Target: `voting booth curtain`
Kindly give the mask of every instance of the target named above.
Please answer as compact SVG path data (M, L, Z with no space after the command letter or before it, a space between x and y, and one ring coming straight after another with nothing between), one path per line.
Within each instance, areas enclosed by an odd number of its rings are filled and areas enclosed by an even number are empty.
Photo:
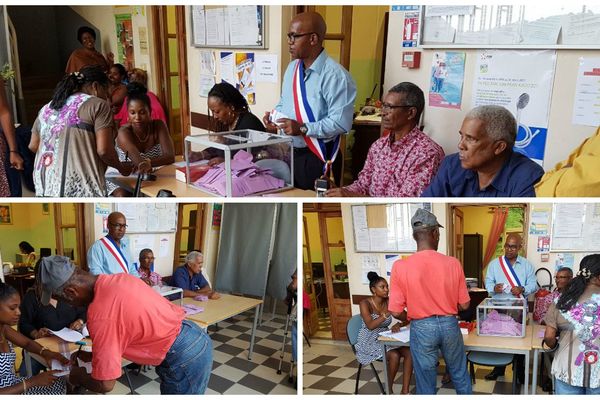
M233 292L262 297L266 294L279 299L285 298L287 285L291 282L291 276L296 267L297 253L297 204L223 204L223 210L215 282L216 291Z

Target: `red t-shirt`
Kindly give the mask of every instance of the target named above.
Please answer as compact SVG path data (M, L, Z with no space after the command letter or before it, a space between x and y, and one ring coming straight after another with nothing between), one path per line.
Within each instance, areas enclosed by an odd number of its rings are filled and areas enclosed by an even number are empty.
M121 367L122 358L144 365L159 365L180 332L182 320L186 317L182 308L171 303L140 279L127 274L115 274L113 275L99 275L94 288L94 299L88 308L87 317L93 352L92 367L92 377L97 380L111 380L119 378L122 374Z
M406 259L396 261L393 266L391 277L389 302L388 309L393 312L402 312L406 308L409 319L420 319L438 315L454 315L458 313L457 305L465 303L470 300L465 280L463 268L456 258L444 255L432 250L418 251Z

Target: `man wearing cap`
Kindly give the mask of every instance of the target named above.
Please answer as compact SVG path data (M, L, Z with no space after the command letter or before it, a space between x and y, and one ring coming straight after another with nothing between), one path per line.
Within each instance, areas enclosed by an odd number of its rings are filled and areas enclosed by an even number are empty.
M127 225L125 216L119 212L112 212L107 219L108 234L94 242L88 251L88 265L91 273L95 275L104 274L109 274L128 273L139 278L139 275L133 263L126 243L122 240L126 232Z
M212 365L212 343L207 334L195 324L185 319L185 314L182 308L171 303L138 278L125 274L107 274L93 275L86 271L74 267L65 256L46 257L41 264L40 281L42 288L42 304L48 304L51 296L61 299L74 306L88 306L87 325L92 341L92 373L88 375L83 367L72 367L69 379L71 383L99 393L111 392L117 380L122 374L120 361L124 358L141 365L154 365L161 380L160 389L162 394L203 394L207 386ZM89 362L89 353L78 353L74 356ZM132 296L143 300L146 306L132 300Z
M504 246L504 256L499 257L490 261L487 267L485 281L485 286L490 296L504 296L527 297L537 291L537 282L535 274L535 267L525 258L518 255L522 247L522 239L520 235L516 233L510 233L507 236ZM515 364L515 368L517 372L517 382L524 382L524 356L516 356ZM487 380L495 380L500 376L504 376L505 366L494 367L493 371L484 377Z
M462 266L457 259L437 252L440 237L439 230L440 226L434 214L419 208L411 220L413 237L417 243L417 252L405 259L394 262L391 278L389 302L388 308L393 316L402 320L410 319L410 347L416 379L416 394L435 394L438 358L441 351L453 383L458 394L472 394L471 381L466 369L466 358L462 337L456 316L459 310L466 310L470 302Z

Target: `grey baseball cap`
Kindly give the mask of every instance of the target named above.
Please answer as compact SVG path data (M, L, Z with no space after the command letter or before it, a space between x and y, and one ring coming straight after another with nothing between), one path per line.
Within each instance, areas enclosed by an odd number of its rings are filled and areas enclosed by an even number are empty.
M48 305L50 301L53 291L59 288L65 284L73 274L75 268L68 257L56 255L43 258L40 265L40 283L42 288L41 303L44 305Z
M423 209L418 209L414 215L411 219L411 224L413 231L417 231L429 229L439 227L443 227L438 221L435 215L428 211Z

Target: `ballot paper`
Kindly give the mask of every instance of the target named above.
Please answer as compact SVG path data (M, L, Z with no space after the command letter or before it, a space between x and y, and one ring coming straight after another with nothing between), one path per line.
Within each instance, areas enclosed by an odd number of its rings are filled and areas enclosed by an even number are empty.
M283 113L282 113L277 110L273 109L270 114L269 119L271 122L277 125L276 121L279 119L289 119L289 117Z
M74 342L81 341L84 337L90 336L86 325L85 324L81 332L67 328L66 327L58 331L50 331L56 336L68 342Z
M51 362L51 370L59 371L61 372L55 372L53 375L57 377L68 375L70 372L70 366L61 364L58 360L52 359Z
M399 332L394 333L390 330L383 332L379 333L379 335L406 343L410 342L410 329L407 327L402 327Z

